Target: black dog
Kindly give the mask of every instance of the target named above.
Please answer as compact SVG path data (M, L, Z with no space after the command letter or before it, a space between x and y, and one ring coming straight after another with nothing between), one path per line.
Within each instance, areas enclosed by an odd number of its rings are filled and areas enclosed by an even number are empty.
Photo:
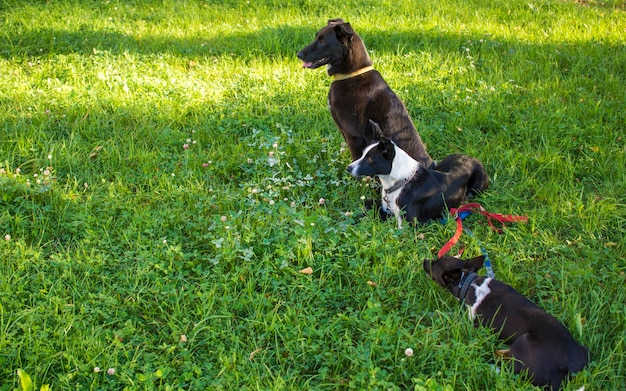
M353 160L360 157L365 147L373 143L377 137L367 120L373 119L385 129L385 136L391 139L424 167L429 167L433 162L419 136L404 105L387 84L378 71L372 69L372 62L360 37L354 32L349 23L345 23L342 19L329 20L327 26L318 31L313 42L296 54L303 62L303 67L314 69L327 64L328 75L335 76L328 97L328 103L334 120L346 140Z
M372 128L379 134L379 141L365 148L362 157L349 165L346 170L354 176L378 176L382 185L382 201L383 217L387 214L395 215L401 227L402 212L409 222L417 221L422 223L442 216L446 208L456 208L470 197L476 195L488 186L488 178L481 163L477 159L461 154L453 154L446 157L437 165L425 166L410 156L390 139L382 135L380 128L376 122L370 120Z
M499 333L499 338L509 345L509 350L504 353L514 359L514 372L518 373L528 369L528 374L535 385L549 387L554 391L558 390L561 384L570 374L582 370L589 360L589 351L585 346L579 345L567 329L556 319L538 307L507 284L491 278L482 277L475 274L483 265L484 256L465 261L446 255L436 261L425 260L423 264L426 273L441 286L445 287L456 297L469 308L470 314L476 325L481 324L489 327Z

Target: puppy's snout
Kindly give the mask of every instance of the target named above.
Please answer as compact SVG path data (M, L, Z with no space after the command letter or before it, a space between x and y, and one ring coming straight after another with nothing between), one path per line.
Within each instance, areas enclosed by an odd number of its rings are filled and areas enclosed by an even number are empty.
M428 259L424 259L423 263L423 267L426 273L429 275L431 274L431 265L432 261Z
M346 167L346 171L350 173L352 173L352 172L354 168L352 165L349 165Z

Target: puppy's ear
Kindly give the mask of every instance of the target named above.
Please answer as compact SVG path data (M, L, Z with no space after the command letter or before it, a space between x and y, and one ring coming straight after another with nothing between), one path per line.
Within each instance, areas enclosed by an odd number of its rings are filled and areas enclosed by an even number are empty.
M484 254L479 256L471 259L464 262L464 267L469 271L477 272L481 267L482 269L484 262Z
M423 266L424 270L429 277L432 277L432 264L436 261L429 259L424 259L423 262Z

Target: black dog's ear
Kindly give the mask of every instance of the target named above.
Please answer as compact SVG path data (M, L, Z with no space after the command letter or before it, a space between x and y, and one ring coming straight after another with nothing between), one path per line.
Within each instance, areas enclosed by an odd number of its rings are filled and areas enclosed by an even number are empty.
M339 24L331 24L334 28L335 34L338 40L345 43L351 42L352 38L355 33L353 29L351 27L349 23L343 23Z
M328 25L331 26L337 25L339 24L343 24L345 23L343 19L341 18L335 18L337 19L332 19L328 20Z
M462 270L460 269L453 269L443 273L442 278L443 282L448 286L449 285L458 284L461 279L462 275Z
M464 262L464 265L467 271L477 272L481 267L482 268L484 263L484 259L485 259L484 255L481 255L474 258L468 260Z
M376 137L380 139L385 136L383 134L383 133L378 123L377 123L371 119L369 119L369 122L374 133Z

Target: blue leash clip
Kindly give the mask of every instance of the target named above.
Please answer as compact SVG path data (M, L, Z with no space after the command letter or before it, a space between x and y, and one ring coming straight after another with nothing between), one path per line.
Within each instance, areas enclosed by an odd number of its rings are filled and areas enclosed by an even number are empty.
M491 278L495 278L495 274L492 266L491 261L487 252L479 241L479 246L482 253L484 257L484 265L486 272L487 277ZM462 220L464 219L472 213L471 211L464 211L460 213L459 212L458 217ZM470 236L474 237L473 233L468 229L464 227L463 230ZM444 224L448 221L448 217L444 217L441 221L442 224Z

